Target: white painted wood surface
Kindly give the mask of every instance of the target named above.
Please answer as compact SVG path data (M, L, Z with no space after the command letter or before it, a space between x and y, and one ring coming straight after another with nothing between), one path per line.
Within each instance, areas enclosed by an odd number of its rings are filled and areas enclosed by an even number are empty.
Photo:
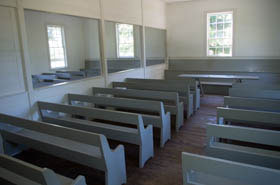
M179 84L180 85L175 84L167 86L163 84L156 84L158 85L152 84L138 83L118 82L112 82L113 88L124 88L129 89L148 90L158 91L173 92L178 92L178 93L180 97L180 101L184 102L184 109L185 115L188 119L192 114L193 116L193 96L190 92L190 88L187 84L185 87L183 87Z
M46 123L24 119L3 114L0 114L0 121L1 125L11 125L18 129L1 129L0 133L3 139L4 147L6 142L10 142L23 145L30 148L74 162L93 168L104 171L105 173L106 185L118 185L126 183L126 171L124 151L123 145L120 145L112 151L110 148L107 140L104 135L97 134ZM6 153L8 151L1 151Z
M171 80L153 79L146 79L130 78L126 78L126 82L131 83L137 83L154 84L164 84L167 86L169 86L173 84L180 84L183 86L187 85L186 84L190 86L191 92L193 95L194 103L193 101L194 106L194 110L197 111L200 107L200 90L198 86L198 82L195 80L187 80L189 79L183 80L185 79L179 80Z
M224 105L225 107L241 109L254 110L267 111L276 112L280 112L280 100L265 99L253 98L234 97L229 96L225 96L224 99Z
M78 176L75 180L56 174L53 170L45 168L41 168L33 165L12 157L2 154L0 154L0 178L4 179L7 181L16 185L30 185L36 183L40 185L86 185L86 181L84 176Z
M230 108L218 107L217 110L217 123L220 124L224 124L226 120L227 121L231 121L241 123L249 123L253 125L271 126L275 127L279 127L280 125L280 113L276 112L261 111L251 110L242 109Z
M101 88L93 87L92 90L94 96L109 96L126 98L133 99L153 100L157 101L161 101L164 103L164 107L166 112L170 112L171 114L176 116L176 131L178 131L181 126L182 126L184 121L183 112L184 108L183 106L183 102L180 102L178 93L174 92L167 92L155 91L145 90L125 89L121 89L113 88L115 89L109 88Z
M142 116L138 114L116 111L76 106L67 105L44 102L37 102L40 112L41 117L43 121L51 123L84 131L88 131L94 133L98 133L106 136L107 138L123 142L134 144L139 146L139 167L143 168L148 159L154 156L153 139L153 129L152 125L148 125L145 129L143 121ZM74 116L84 116L87 120L72 118ZM106 121L123 124L120 126L114 125L110 123L106 123ZM136 129L125 126L125 124L132 125L137 127ZM88 121L93 119L97 119L99 121ZM61 115L61 113L65 114L67 115Z
M230 88L229 91L229 96L240 97L260 98L271 99L280 99L280 90L265 90L257 88Z
M225 125L208 124L207 129L208 145L206 149L206 154L210 156L238 162L242 162L250 164L276 169L280 169L280 152L275 149L269 149L258 146L256 148L256 144L260 145L264 145L276 147L280 146L279 140L280 138L280 132L278 131L263 129L245 127ZM219 139L234 140L235 142L227 142L223 142ZM239 143L242 142L248 142L252 145L243 145ZM238 143L236 141L240 142Z
M137 112L142 115L143 119L144 125L152 125L153 127L160 128L161 137L160 138L160 146L164 148L164 144L171 138L171 131L170 114L169 112L165 113L164 107L162 102L158 101L146 100L140 100L123 98L107 97L88 96L84 95L72 94L68 94L68 100L70 105L84 105L84 103L88 104L92 104L96 108L113 108L120 109L120 111L130 111Z
M224 79L228 79L245 80L257 80L260 78L257 76L251 76L247 75L249 76L241 75L224 75L208 74L182 74L177 77L186 78L203 78L201 79L206 78Z
M182 162L183 184L186 185L200 185L204 184L211 185L216 185L220 184L227 185L262 185L266 184L277 185L280 179L280 171L272 169L248 164L244 163L240 163L227 160L194 154L183 152L182 155Z

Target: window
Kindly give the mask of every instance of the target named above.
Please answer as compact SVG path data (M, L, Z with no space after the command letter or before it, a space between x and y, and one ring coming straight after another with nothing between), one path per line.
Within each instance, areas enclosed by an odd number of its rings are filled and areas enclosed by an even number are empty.
M117 46L117 52L118 58L134 58L134 34L133 25L125 24L116 24L116 28Z
M207 14L207 56L213 56L230 57L232 56L233 40L233 12L220 12L218 13L211 13Z
M48 25L47 28L48 43L49 49L50 66L52 70L53 69L66 68L67 66L67 61L65 44L64 31L63 27L62 26L54 25Z

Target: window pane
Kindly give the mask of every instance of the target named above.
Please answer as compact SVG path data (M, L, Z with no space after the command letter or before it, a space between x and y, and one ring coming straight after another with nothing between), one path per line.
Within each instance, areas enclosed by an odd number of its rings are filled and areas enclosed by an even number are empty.
M133 25L123 24L117 24L117 34L118 40L117 38L118 44L118 56L121 57L134 57L134 36Z
M220 13L211 13L207 15L208 19L208 33L207 39L208 37L208 47L207 45L208 51L208 56L231 56L232 54L232 37L233 23L233 19L232 12L228 12L222 13L218 12Z
M51 67L52 69L55 68L64 68L67 66L65 58L65 51L63 33L63 28L59 26L47 26L48 40L49 47L49 51Z
M210 19L210 23L216 23L217 20L215 19L218 17L214 16L211 16Z

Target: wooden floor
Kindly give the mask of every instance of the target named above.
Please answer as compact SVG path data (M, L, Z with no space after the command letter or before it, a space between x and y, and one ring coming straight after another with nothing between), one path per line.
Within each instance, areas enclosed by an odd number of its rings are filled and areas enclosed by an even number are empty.
M173 129L172 131L172 138L163 149L159 148L159 143L158 138L155 142L155 157L149 160L142 170L138 168L138 150L137 146L127 144L125 145L127 170L127 185L182 185L181 164L181 153L184 151L199 154L203 154L206 143L206 134L205 123L216 123L216 107L223 105L223 96L212 96L208 95L201 98L201 108L192 118L185 122L185 124L177 134ZM88 185L100 185L105 184L104 173L84 166L79 165L32 150L28 150L16 156L18 158L41 167L46 167L51 169L60 174L73 178L80 174L86 177ZM114 147L118 144L110 141L110 146Z

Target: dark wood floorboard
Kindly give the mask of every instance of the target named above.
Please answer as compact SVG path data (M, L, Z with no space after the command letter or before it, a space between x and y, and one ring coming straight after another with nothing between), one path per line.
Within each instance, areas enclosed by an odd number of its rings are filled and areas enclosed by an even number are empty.
M138 150L137 146L126 144L125 143L127 171L127 185L182 185L181 164L181 153L184 151L203 155L206 144L206 131L205 123L216 123L216 107L223 105L223 97L220 96L207 95L201 98L201 107L199 111L185 123L178 133L172 130L172 138L163 149L159 147L159 141L155 140L155 157L149 160L142 170L138 168ZM18 158L36 165L52 169L57 173L73 178L79 175L83 175L86 177L88 185L100 185L105 184L104 180L105 180L103 172L83 166L61 159L32 150L27 150L16 156ZM115 147L118 143L110 141L110 146Z

